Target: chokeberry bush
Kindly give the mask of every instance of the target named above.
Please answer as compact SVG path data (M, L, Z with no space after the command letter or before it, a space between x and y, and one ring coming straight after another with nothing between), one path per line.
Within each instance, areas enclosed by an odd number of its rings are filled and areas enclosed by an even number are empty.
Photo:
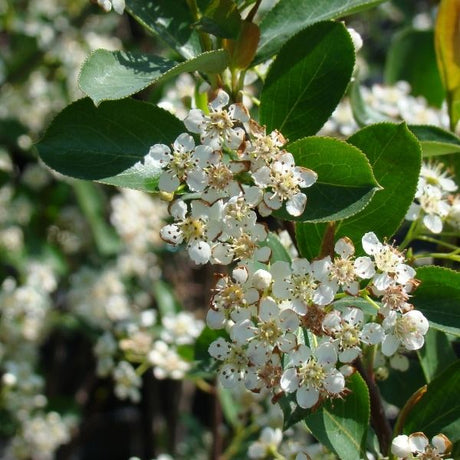
M0 132L0 232L2 285L0 295L0 427L2 458L44 460L53 458L264 459L454 459L460 457L460 368L458 339L460 335L460 196L457 192L460 173L460 61L460 1L423 2L368 0L97 0L92 4L50 1L0 3L2 34Z

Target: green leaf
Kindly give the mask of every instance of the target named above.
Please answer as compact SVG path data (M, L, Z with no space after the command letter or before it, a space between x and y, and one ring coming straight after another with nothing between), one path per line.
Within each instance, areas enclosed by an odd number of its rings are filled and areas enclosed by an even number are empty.
M400 226L415 194L421 163L420 145L405 124L382 123L363 128L347 140L365 153L373 169L374 176L383 189L376 194L368 206L355 215L337 223L336 230L336 239L347 235L357 245L365 232L374 231L380 239L392 236ZM322 224L309 225L304 223L296 226L297 239L304 249L304 257L310 257L317 256L320 250L322 239L326 226Z
M183 124L170 113L151 104L129 99L102 103L99 108L95 107L89 98L78 101L70 105L57 115L36 147L42 159L49 167L63 174L80 179L100 181L104 183L148 191L157 191L159 171L136 165L148 152L151 145L157 143L171 144L180 133L184 132Z
M156 280L153 285L153 291L156 303L161 316L174 315L181 311L182 309L173 292L171 286L167 283L161 280Z
M409 82L411 89L411 93L415 96L424 96L430 105L440 107L445 98L445 91L441 79L437 65L434 44L434 35L433 30L421 30L407 29L396 35L389 50L385 66L385 70L384 79L386 83L391 85L403 80Z
M292 141L316 133L327 120L341 99L350 80L354 64L354 49L350 36L342 23L322 22L309 27L296 35L285 44L269 70L261 95L260 115L261 123L267 126L268 132L276 128Z
M339 18L373 7L386 0L280 0L265 16L260 26L261 30L261 36L259 50L255 59L255 63L263 62L278 52L281 47L294 35L309 25L325 20Z
M436 126L426 125L409 125L409 128L418 139L422 148L423 156L426 157L456 153L460 153L460 138L455 135Z
M375 179L368 161L364 154L358 149L338 139L317 136L301 139L288 145L287 149L294 155L297 166L303 166L313 170L319 175L315 184L306 190L307 198L307 205L305 211L298 219L302 221L317 222L335 220L347 217L356 213L368 204L379 185Z
M432 380L457 359L451 343L445 334L432 328L431 327L425 337L425 345L417 352L427 383L428 383Z
M241 28L242 20L236 4L233 0L212 0L196 25L201 30L222 38L235 39L237 38Z
M375 123L386 121L391 121L389 117L374 109L368 104L364 100L362 96L361 89L359 81L356 79L349 84L349 92L350 100L353 116L358 125L362 127Z
M140 53L118 51L114 52L100 49L93 52L83 64L79 78L80 87L98 106L101 101L122 99L138 92L150 85L176 76L184 72L193 72L199 70L205 72L217 73L223 71L228 63L228 53L222 50L207 52L182 63L178 63L162 57Z
M422 282L414 293L412 298L412 302L418 310L422 312L429 321L432 328L460 337L460 273L443 267L433 266L418 267L416 277Z
M106 255L116 254L120 247L120 242L113 228L109 226L104 218L105 212L104 206L105 197L101 190L96 185L89 182L80 181L76 181L72 183L74 191L77 197L77 201L91 228L96 245L101 254Z
M408 356L409 360L409 369L406 371L401 371L391 368L388 363L387 365L389 372L388 378L382 381L378 381L378 385L383 398L387 403L392 404L400 408L404 407L404 406L413 393L426 383L424 375L420 364L418 360Z
M126 10L141 24L157 36L186 59L196 56L202 52L198 32L192 28L194 20L185 0L126 0Z
M452 442L460 441L460 400L458 397L458 391L460 387L460 362L458 359L454 364L449 367L438 377L428 384L427 391L409 413L406 419L403 430L407 434L420 431L430 438L435 435L442 433L448 437Z
M357 459L361 457L366 439L370 414L370 405L368 389L362 377L356 372L350 379L347 385L351 392L342 399L337 399L332 401L328 401L316 411L311 413L305 417L306 424L318 441L334 452L343 460Z

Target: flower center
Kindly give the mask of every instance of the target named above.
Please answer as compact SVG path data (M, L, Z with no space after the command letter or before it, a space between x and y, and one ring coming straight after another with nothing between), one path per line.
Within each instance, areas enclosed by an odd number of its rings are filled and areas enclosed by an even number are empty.
M324 379L326 375L323 367L317 361L313 359L309 359L306 363L303 364L299 370L299 375L301 379L301 385L305 385L313 387L317 389L321 388L323 384Z
M307 274L303 275L293 274L291 277L291 288L290 290L294 298L298 298L308 303L312 298L315 291L317 287L317 283L311 275Z
M275 345L278 339L282 334L282 332L279 326L275 320L270 320L270 321L258 323L258 336L260 340L266 344L271 345Z
M340 284L344 284L352 282L355 278L354 264L351 260L347 259L337 258L331 267L331 278L337 280Z
M381 248L381 250L373 256L378 269L384 272L390 273L394 273L398 265L403 262L403 258L400 252L395 248L391 246L386 245Z
M217 165L211 165L207 170L209 181L209 185L213 188L219 190L223 190L230 184L233 179L233 174L229 168L224 164L219 164Z
M205 235L206 229L205 223L200 219L196 219L192 217L187 217L183 222L179 224L181 230L186 241L197 240L201 239Z

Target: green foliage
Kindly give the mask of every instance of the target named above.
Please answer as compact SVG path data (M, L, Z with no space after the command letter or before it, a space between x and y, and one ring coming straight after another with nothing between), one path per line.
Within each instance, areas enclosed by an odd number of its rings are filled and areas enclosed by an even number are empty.
M354 215L338 223L336 227L336 239L346 235L355 242L360 241L363 234L369 231L374 231L379 238L390 237L395 233L401 224L415 194L421 163L420 146L416 139L404 124L381 123L364 128L349 138L348 142L361 150L367 157L372 167L375 178L384 189L376 193L369 205ZM316 256L319 252L325 225L298 224L296 229L297 237L302 246L305 256L309 257Z
M103 101L122 99L138 92L150 85L172 78L184 72L191 72L198 71L216 73L223 71L228 63L228 53L223 50L212 51L201 54L182 63L177 62L158 56L139 53L116 51L114 52L100 49L93 52L84 63L79 78L79 83L82 90L98 105Z
M356 373L350 378L347 386L351 392L343 399L339 399L325 402L318 410L312 412L305 417L305 421L314 436L323 444L337 454L339 458L344 460L361 458L366 440L370 414L370 405L368 389L364 381L360 375Z
M430 326L435 329L460 337L460 273L443 267L433 266L425 266L417 269L417 278L422 282L414 293L412 300L416 308L421 311L430 322Z
M425 336L425 342L424 347L417 351L418 356L427 382L431 381L456 360L456 356L448 337L443 333L435 329L431 328Z
M354 49L350 36L342 24L333 22L322 22L304 29L285 43L277 58L270 68L261 95L260 119L262 124L266 125L268 130L278 129L291 141L316 133L327 120L343 95L350 80L354 64Z
M236 39L237 38L241 28L242 22L237 6L233 0L211 0L200 19L196 25L200 30L222 38Z
M460 153L460 139L454 134L435 126L425 125L410 125L409 128L419 141L422 148L423 156L428 157L456 153Z
M302 221L319 222L337 220L348 217L358 212L367 205L379 186L375 179L368 161L364 154L358 149L342 141L332 138L308 137L289 144L288 149L295 157L296 165L309 168L317 172L318 176L317 182L306 191L308 197L306 210L298 219Z
M185 58L189 59L200 54L202 50L198 31L191 27L195 21L190 10L185 0L126 0L126 6L127 10L136 20L150 31L156 35L169 46Z
M453 442L460 441L460 399L457 397L460 386L460 361L456 361L441 374L428 384L427 391L409 413L405 421L403 431L408 434L419 431L424 432L426 436L431 437L439 433L443 433Z
M150 146L156 143L171 144L184 129L182 123L170 113L151 104L128 99L114 102L105 102L97 109L89 99L82 99L66 107L53 121L37 146L40 156L47 165L60 173L81 179L94 180L109 184L149 191L156 191L159 171L143 168L133 168L134 164L139 161L148 153Z
M434 46L434 34L432 30L421 30L407 29L396 35L389 50L386 62L384 79L387 84L394 84L402 80L408 81L411 86L411 93L415 96L422 95L427 99L428 103L440 108L445 98L445 92L438 69L436 62L436 56Z
M255 63L260 63L278 53L282 46L294 35L309 25L325 20L339 18L370 8L384 1L385 0L281 0L270 11L264 18L261 24L261 36L259 50L255 59Z
M157 306L158 306L158 310L162 316L173 315L183 309L177 300L171 287L169 284L161 280L156 280L153 285L153 292Z

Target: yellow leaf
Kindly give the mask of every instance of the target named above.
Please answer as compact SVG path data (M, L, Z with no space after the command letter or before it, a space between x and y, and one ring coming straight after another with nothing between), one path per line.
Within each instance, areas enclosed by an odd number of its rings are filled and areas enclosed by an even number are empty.
M435 29L435 45L438 65L443 83L447 92L447 99L451 124L451 129L454 129L460 117L458 106L460 103L460 0L441 0L438 13Z

